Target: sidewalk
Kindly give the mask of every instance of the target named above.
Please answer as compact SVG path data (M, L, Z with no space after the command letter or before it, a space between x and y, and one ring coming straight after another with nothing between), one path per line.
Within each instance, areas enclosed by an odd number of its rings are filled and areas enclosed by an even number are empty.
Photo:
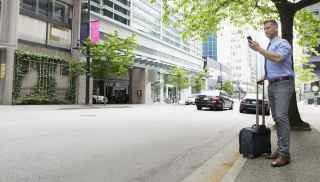
M320 108L315 106L305 106L300 105L301 109L302 118L309 122L313 127L311 132L301 132L295 131L291 132L291 153L292 157L291 164L280 168L272 168L270 165L271 161L262 157L255 159L246 159L242 158L237 161L243 164L239 165L235 165L224 178L224 181L249 182L257 182L255 181L264 182L313 182L320 181L320 124L320 118L318 120ZM273 150L276 146L276 141L275 130L272 130L272 144ZM314 116L318 115L318 117Z

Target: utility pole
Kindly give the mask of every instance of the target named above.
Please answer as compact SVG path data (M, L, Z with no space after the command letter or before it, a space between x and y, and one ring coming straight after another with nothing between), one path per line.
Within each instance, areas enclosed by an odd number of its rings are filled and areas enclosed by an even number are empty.
M220 89L222 90L223 81L222 80L222 70L221 65L222 67L221 63L219 63L220 69Z
M87 47L86 54L86 89L85 100L85 104L87 104L87 106L90 102L90 59L91 59L89 47ZM86 13L87 16L84 17L86 17L85 21L83 18L82 22L85 23L86 23L86 27L87 31L84 33L87 34L82 36L85 38L91 37L90 36L90 13L91 5L90 0L83 1L83 3L87 2ZM85 9L82 9L82 11L85 11ZM81 14L84 15L85 13Z

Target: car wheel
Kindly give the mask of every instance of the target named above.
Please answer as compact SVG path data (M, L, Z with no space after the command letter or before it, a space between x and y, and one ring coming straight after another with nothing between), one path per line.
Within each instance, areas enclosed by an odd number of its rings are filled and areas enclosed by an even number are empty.
M222 103L221 106L220 110L223 111L225 107L224 103Z
M93 99L93 104L96 104L96 99Z
M201 106L197 106L197 110L201 110L203 108Z
M232 102L230 109L231 110L233 110L233 104Z

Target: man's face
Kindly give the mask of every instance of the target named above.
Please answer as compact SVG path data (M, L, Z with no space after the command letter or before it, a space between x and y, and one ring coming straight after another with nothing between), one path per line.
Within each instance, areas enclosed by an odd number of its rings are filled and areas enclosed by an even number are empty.
M276 37L278 33L278 29L276 25L270 22L266 23L264 26L264 30L267 37L271 39L275 37L275 35Z

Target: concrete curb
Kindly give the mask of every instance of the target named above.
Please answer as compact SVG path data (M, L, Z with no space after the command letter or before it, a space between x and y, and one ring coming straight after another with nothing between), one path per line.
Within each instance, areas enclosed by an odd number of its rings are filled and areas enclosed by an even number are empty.
M241 157L239 160L237 160L227 174L222 178L221 182L234 182L240 173L241 170L245 163L246 163L247 159Z
M221 181L221 180L226 173L231 169L234 163L238 160L240 156L237 151L238 147L238 141L236 136L234 139L225 146L217 153L211 158L198 168L190 175L185 178L182 182L216 182Z
M232 182L236 180L243 167L247 160L247 159L241 157L238 151L239 146L238 142L238 138L236 135L233 140L224 147L216 154L193 172L192 174L188 176L180 182ZM272 118L270 115L266 120L266 125L271 127L272 123Z
M237 178L242 168L246 162L247 160L246 158L240 157L234 164L232 167L228 172L222 179L221 182L234 182ZM269 116L266 120L266 125L270 127L272 126L272 116Z

